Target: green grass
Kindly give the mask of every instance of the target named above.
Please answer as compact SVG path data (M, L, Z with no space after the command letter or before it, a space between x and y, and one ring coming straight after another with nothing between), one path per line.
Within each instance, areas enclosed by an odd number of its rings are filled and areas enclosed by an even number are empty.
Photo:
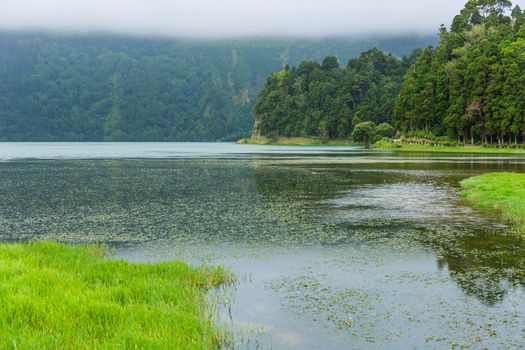
M478 207L482 208L495 209L501 212L504 219L511 223L516 230L521 234L525 233L525 174L517 173L488 173L483 175L470 178L462 181L461 186L463 189L462 196Z
M236 142L238 144L266 145L286 145L309 146L352 146L356 145L352 141L343 139L336 139L328 140L324 143L320 138L310 137L302 137L284 138L284 137L273 141L269 139L265 138L256 138L258 139L246 138L242 139Z
M515 148L500 148L494 147L472 146L438 146L419 144L397 144L390 142L380 141L374 144L373 148L382 149L411 152L422 152L467 153L494 153L517 154L525 154L525 149Z
M180 262L170 262L154 264L134 264L124 261L104 258L104 249L96 246L74 247L48 242L20 244L0 244L0 349L127 349L131 348L148 349L206 349L219 347L226 338L226 332L218 326L207 308L206 290L230 281L231 276L221 268L195 268Z
M477 146L447 146L439 145L417 144L399 144L382 140L375 143L372 148L380 149L401 151L408 152L430 152L453 153L493 153L516 154L525 154L525 148L513 148L509 147L505 148ZM237 144L268 145L289 145L312 146L354 146L357 144L349 140L329 140L323 143L320 138L310 137L297 137L293 138L280 138L273 141L266 138L259 138L255 139L249 138L245 138L237 141Z

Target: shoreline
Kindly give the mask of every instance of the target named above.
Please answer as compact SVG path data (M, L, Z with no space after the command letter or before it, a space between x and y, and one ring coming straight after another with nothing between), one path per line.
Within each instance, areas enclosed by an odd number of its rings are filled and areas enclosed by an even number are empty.
M324 143L320 138L308 137L293 137L289 138L280 138L276 140L272 140L265 138L244 138L237 141L236 144L261 145L279 145L302 146L354 146L359 145L347 139L334 139L328 140Z
M429 145L427 144L397 144L379 141L371 147L375 149L388 150L403 152L420 152L443 153L487 153L512 154L525 155L525 148L498 147L494 147L478 145L470 146L471 145L459 146Z
M480 154L484 153L497 154L510 154L525 155L525 148L501 147L497 147L477 145L473 146L468 145L462 146L450 146L422 144L399 144L383 141L379 141L372 145L369 149L405 152L444 153L473 153ZM266 138L244 138L237 141L236 144L257 145L261 145L316 146L364 146L347 139L333 139L323 142L320 138L300 137L292 138L280 138L276 140L270 140Z

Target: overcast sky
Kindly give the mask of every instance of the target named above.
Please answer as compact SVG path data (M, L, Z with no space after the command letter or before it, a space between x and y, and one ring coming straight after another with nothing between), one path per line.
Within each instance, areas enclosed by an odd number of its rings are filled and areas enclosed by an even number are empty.
M321 36L356 34L375 34L379 33L394 34L414 32L424 34L435 33L441 23L449 25L453 17L463 6L466 0L259 0L56 0L0 0L0 29L32 29L88 31L105 31L134 34L203 37L272 35ZM525 0L513 1L522 5Z

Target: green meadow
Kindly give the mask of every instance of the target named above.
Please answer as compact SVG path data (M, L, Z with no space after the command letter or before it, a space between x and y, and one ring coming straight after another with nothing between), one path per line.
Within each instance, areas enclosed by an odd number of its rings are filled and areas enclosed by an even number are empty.
M462 196L479 208L495 209L502 213L503 218L514 226L519 233L525 233L525 174L517 173L489 173L474 177L462 181L461 185L463 189Z
M181 262L170 262L150 264L138 264L107 258L103 247L95 246L73 247L51 242L39 242L19 244L0 244L0 349L118 349L124 348L187 349L204 349L217 348L228 339L228 332L219 325L210 309L206 293L209 289L231 281L231 275L221 268L193 267Z
M485 147L481 145L473 146L468 145L464 146L449 146L441 145L419 144L398 144L386 141L379 141L374 144L373 148L379 149L400 151L409 152L432 152L455 153L494 153L517 154L525 154L525 149L521 148L505 147L497 147L493 146L489 147Z

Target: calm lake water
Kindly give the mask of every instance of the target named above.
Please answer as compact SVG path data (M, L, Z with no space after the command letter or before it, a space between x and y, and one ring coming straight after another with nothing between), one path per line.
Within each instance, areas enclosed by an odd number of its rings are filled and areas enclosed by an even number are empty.
M239 145L215 143L109 143L0 143L0 240L7 241L50 239L68 242L103 242L114 248L117 256L136 261L184 260L191 263L224 264L239 276L237 285L219 292L222 301L221 318L236 332L236 349L443 349L458 348L519 349L525 347L525 240L507 234L496 213L474 210L459 198L459 182L464 178L489 171L525 171L525 157L478 155L413 154L366 150L350 147L296 147Z

